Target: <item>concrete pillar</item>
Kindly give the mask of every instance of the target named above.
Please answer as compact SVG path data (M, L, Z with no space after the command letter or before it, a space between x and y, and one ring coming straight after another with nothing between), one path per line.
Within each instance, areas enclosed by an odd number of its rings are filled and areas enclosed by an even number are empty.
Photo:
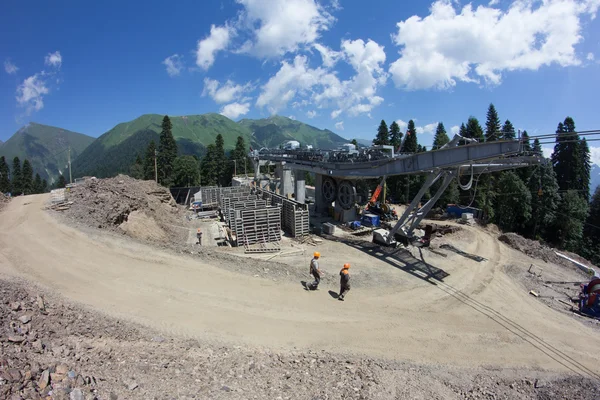
M326 202L322 193L323 175L321 174L315 174L315 210L316 214L326 214L328 207L332 204Z
M286 197L294 193L294 190L292 177L292 173L291 169L287 169L284 167L282 172L281 181L281 194Z
M297 201L301 203L305 203L306 188L305 187L305 171L299 170L295 170L295 192L294 190L296 202Z

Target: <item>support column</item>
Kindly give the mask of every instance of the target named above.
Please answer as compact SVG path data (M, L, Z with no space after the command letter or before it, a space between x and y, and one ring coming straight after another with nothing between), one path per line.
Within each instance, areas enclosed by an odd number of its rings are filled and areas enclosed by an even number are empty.
M326 214L328 207L332 204L327 202L324 198L322 190L323 180L323 174L315 174L315 210L316 214Z
M295 170L295 190L294 192L296 201L301 203L304 204L305 202L306 189L305 186L305 171L299 170Z
M286 163L281 163L277 165L279 173L280 179L280 194L286 197L294 193L291 169L284 164Z

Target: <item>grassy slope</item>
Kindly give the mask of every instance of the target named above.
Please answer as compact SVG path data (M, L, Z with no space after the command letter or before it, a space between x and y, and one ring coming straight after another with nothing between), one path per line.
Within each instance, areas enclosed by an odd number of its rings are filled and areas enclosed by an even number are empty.
M347 140L328 130L322 130L307 124L286 117L278 116L275 116L264 119L257 120L245 119L240 121L239 124L248 128L253 134L255 142L266 147L277 147L284 142L288 140L298 140L302 145L309 144L318 148L329 149L338 147L339 145L347 142Z
M34 169L34 174L39 173L41 177L49 182L57 178L60 172L66 173L68 155L66 149L71 146L71 159L74 160L80 154L94 141L92 137L60 128L33 123L29 123L18 131L0 147L0 156L5 156L12 168L12 161L15 156L19 157L22 161L26 158L30 160Z

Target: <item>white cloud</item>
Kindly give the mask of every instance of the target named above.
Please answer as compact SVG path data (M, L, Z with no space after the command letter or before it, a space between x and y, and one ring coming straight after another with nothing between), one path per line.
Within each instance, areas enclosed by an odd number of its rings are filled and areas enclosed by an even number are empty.
M488 4L489 6L493 6L498 4L500 0L490 0Z
M419 126L415 127L417 134L421 134L426 133L430 134L435 133L438 123L436 122L434 123L428 124L424 126Z
M31 114L32 112L41 110L44 106L43 99L44 95L48 94L49 90L43 78L41 72L25 79L17 88L16 95L16 99L19 106L26 108L27 114Z
M168 57L162 62L166 67L167 72L171 77L176 76L180 74L184 67L183 60L182 62L183 56L176 54Z
M331 49L316 42L313 46L320 54L322 58L322 62L324 67L333 67L342 56L342 54Z
M235 30L227 25L223 26L219 26L211 25L210 34L205 38L198 41L196 55L196 64L205 70L208 70L214 62L216 53L227 48L233 35L235 35Z
M590 147L590 158L592 163L597 165L600 166L600 147Z
M542 149L544 157L549 158L550 158L554 150L553 147L542 147Z
M19 68L13 63L9 60L11 59L7 59L4 63L4 67L7 74L16 74Z
M384 99L376 94L379 88L386 83L387 75L382 66L385 61L385 54L382 46L371 40L365 42L359 39L354 41L344 40L341 44L342 50L338 53L343 60L353 67L356 74L348 80L341 81L334 72L322 67L309 68L307 56L296 55L293 65L283 60L280 70L264 85L257 101L257 107L267 106L272 114L286 106L288 102L297 96L309 97L318 108L335 107L331 115L333 119L337 118L342 112L346 112L350 115L369 114L372 109L380 105ZM294 101L296 106L301 103Z
M600 5L599 0L554 0L536 1L524 0L514 1L506 11L482 5L474 8L469 2L458 14L450 0L438 0L432 4L429 15L424 18L413 16L397 24L398 32L393 37L395 44L401 47L399 59L392 63L389 70L397 87L411 90L432 88L447 89L455 86L457 81L485 83L497 85L501 83L503 72L515 70L536 70L545 65L556 64L563 66L580 65L580 61L575 54L575 45L582 41L580 16L587 14L593 18Z
M244 103L239 103L235 102L235 103L228 104L221 109L220 113L225 116L231 119L235 119L242 115L248 114L250 108L250 104L248 102Z
M239 24L253 31L253 42L247 42L240 51L248 52L257 56L266 58L283 55L288 52L294 52L302 45L309 45L315 42L319 37L321 32L328 30L335 20L323 7L313 0L236 0L239 4L243 5L245 9L240 20Z
M313 110L311 110L306 113L306 114L309 119L311 119L315 117L316 115L317 117L317 112Z
M245 85L238 85L228 79L222 86L218 80L213 80L209 78L204 78L204 88L201 96L209 95L217 103L227 103L241 98L243 94L251 90L253 86L249 83Z
M292 120L296 120L296 117L292 115L289 115L288 118Z
M595 59L595 58L594 54L590 52L589 54L588 52L586 59L589 61L594 61Z
M62 64L62 57L59 51L57 51L53 53L49 53L45 58L45 64L53 67L60 68Z
M396 120L396 124L397 123L399 127L401 132L405 132L408 126L408 123L400 119L401 120Z
M344 129L344 122L342 121L335 123L335 128L340 131L343 131Z
M458 134L460 131L460 126L452 126L450 130L452 134Z

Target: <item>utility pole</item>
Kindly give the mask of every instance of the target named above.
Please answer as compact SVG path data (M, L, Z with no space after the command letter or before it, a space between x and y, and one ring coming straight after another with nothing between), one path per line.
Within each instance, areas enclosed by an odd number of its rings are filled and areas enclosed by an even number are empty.
M156 184L158 182L157 175L157 151L155 148L154 157L154 162L155 176L155 180Z
M71 158L70 156L71 152L71 148L69 145L68 152L68 162L69 170L70 184L72 184L72 180L71 163Z

